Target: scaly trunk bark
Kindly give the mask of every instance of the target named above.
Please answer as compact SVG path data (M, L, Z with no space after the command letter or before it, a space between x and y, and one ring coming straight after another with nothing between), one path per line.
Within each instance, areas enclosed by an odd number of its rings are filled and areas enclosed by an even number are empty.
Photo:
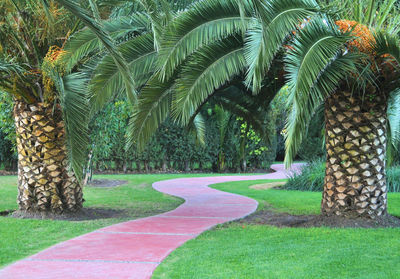
M336 215L348 217L368 217L373 218L385 215L387 211L387 193L385 169L386 139L386 102L380 96L366 95L364 100L347 92L337 92L326 100L325 107L327 160L323 196L321 207L322 215Z
M17 137L18 161L18 199L19 209L23 211L36 212L51 212L55 213L70 212L74 212L82 208L82 188L72 171L69 170L66 149L64 121L63 123L61 109L58 105L54 106L50 104L41 103L30 105L20 101L15 101L14 113Z

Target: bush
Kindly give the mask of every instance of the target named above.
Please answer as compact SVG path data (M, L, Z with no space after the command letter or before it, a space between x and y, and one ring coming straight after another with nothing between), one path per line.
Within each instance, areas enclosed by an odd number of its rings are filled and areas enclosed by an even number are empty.
M287 184L283 187L289 190L312 191L322 191L324 182L325 170L325 162L321 159L312 161L301 167L301 173L293 173L291 174Z
M391 192L400 192L400 166L394 166L392 167L387 169L387 183L388 191Z
M324 182L325 170L325 162L320 159L308 163L301 168L301 172L298 174L293 172L290 177L287 184L282 187L288 190L311 191L322 191ZM388 192L400 192L400 166L394 166L387 169L387 182Z

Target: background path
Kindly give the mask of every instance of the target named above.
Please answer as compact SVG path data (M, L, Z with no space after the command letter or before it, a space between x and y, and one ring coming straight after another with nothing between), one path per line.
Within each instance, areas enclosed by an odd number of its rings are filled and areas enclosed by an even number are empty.
M164 193L180 197L185 199L185 203L174 210L158 215L126 222L103 228L67 241L60 243L34 255L10 265L0 271L0 278L5 279L33 278L37 279L52 278L74 278L95 279L105 278L110 279L131 278L135 279L150 278L153 271L168 254L188 240L194 238L204 231L216 225L244 217L254 212L258 204L255 200L239 195L224 192L209 188L208 185L222 182L265 179L280 179L288 177L282 164L276 164L271 166L276 172L264 175L182 178L157 182L153 184L153 188ZM297 170L300 165L294 165L292 169Z

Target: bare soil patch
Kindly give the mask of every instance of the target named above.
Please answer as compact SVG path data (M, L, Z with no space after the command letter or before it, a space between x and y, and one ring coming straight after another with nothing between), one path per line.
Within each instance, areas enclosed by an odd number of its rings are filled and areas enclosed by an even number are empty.
M259 190L266 190L268 189L280 187L286 184L288 182L273 182L271 183L256 184L249 187L252 189Z
M277 212L271 209L256 211L255 213L239 221L240 223L253 224L259 224L270 225L278 227L304 227L302 228L319 227L344 228L379 228L400 227L400 219L394 216L388 215L384 217L375 219L365 218L345 218L337 216L327 217L320 215L293 215L286 213Z
M8 216L12 218L29 219L49 219L53 220L74 221L83 221L101 219L118 218L122 218L127 217L131 215L127 210L120 210L108 208L84 208L77 212L67 212L62 214L58 214L39 212L33 212L15 211L8 215Z
M128 183L128 181L124 180L118 180L100 179L94 179L96 180L92 180L89 184L88 182L87 186L92 187L101 187L99 188L115 187Z

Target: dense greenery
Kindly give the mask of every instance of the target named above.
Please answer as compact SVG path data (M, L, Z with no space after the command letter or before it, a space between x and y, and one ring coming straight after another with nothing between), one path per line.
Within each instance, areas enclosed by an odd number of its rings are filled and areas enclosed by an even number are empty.
M222 113L220 108L210 106L201 113L206 125L204 137L204 143L200 143L198 137L191 131L176 124L170 119L164 122L143 150L139 151L133 146L126 151L125 144L125 137L129 119L129 105L126 101L118 100L107 105L93 120L91 126L91 144L90 149L92 153L91 167L96 170L104 170L111 169L122 171L134 169L140 171L160 170L158 171L175 170L187 171L195 169L215 171L238 170L242 167L241 160L245 159L247 169L267 169L275 158L276 141L273 136L271 142L267 143L258 136L251 128L247 129L247 124L239 118L227 112L223 112L226 117L225 127L221 127L218 117L218 113ZM268 127L269 134L275 135L275 117L271 112L265 120L272 124ZM220 162L223 155L224 161Z
M0 91L0 163L4 168L6 170L16 170L17 166L17 158L15 133L15 129L12 112L12 102L11 97L7 94L5 94Z
M308 163L302 167L300 173L292 173L288 181L289 182L282 187L285 189L291 190L308 191L321 191L323 190L325 171L325 162L322 160L315 160ZM400 166L396 165L387 169L387 182L388 192L400 192Z
M271 136L269 142L263 139L251 128L247 129L247 124L242 119L227 112L228 120L223 142L219 144L221 135L217 121L215 107L211 105L204 109L202 113L206 125L204 143L200 143L195 133L174 123L170 119L164 123L143 150L139 151L133 146L126 150L126 131L129 123L130 107L127 101L122 98L109 103L93 117L89 127L90 133L90 143L87 149L89 154L87 164L89 170L142 171L146 172L154 170L160 171L173 170L186 171L190 170L213 171L243 171L243 159L247 170L262 169L268 169L270 165L275 159L275 152L277 144L275 134L275 121L278 108L274 108L266 115L267 131ZM0 149L0 161L6 169L15 171L17 166L17 159L15 145L15 128L12 118L12 103L8 95L2 94L0 118L0 137L2 137ZM219 155L222 151L224 155L224 167L219 166Z

